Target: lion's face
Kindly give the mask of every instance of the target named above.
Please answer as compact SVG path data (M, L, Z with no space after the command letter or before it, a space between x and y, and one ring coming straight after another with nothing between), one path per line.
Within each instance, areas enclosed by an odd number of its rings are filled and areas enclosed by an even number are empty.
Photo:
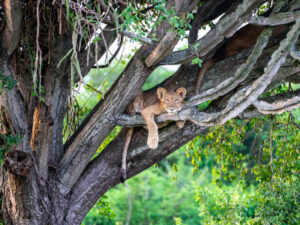
M179 111L180 111L184 104L184 100L186 93L186 89L182 87L177 89L176 92L170 91L172 92L168 92L166 89L162 88L158 88L157 90L157 94L160 101L160 104L165 111L169 113L167 114L174 114Z

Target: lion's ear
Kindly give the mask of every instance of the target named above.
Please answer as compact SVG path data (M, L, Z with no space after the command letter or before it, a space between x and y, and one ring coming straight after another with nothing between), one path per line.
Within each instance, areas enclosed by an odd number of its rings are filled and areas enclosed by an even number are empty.
M160 100L164 99L165 95L167 92L168 91L164 88L161 88L161 87L157 89L157 95Z
M185 98L186 94L186 89L183 87L179 88L176 90L176 92L183 100Z

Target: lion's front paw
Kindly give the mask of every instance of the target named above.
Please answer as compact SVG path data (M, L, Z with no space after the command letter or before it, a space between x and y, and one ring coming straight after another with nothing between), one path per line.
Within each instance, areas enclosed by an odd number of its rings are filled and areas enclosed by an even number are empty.
M158 146L158 142L159 140L158 135L152 135L148 137L148 139L147 143L149 147L149 148L154 149L156 149Z
M184 127L185 121L185 120L181 121L176 121L177 126L181 129Z

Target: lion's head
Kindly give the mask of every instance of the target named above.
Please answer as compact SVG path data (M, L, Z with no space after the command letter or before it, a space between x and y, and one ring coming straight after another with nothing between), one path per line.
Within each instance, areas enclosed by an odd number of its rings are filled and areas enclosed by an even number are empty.
M182 87L176 90L176 92L172 91L168 92L165 88L158 88L157 91L157 95L160 102L161 107L169 114L174 114L179 111L180 111L184 104L184 99L186 95L186 89Z

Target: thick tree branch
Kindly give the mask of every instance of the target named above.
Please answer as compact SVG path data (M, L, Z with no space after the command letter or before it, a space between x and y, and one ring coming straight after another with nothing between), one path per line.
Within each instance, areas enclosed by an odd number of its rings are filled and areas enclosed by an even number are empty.
M255 117L252 115L260 116L263 114L279 114L287 111L291 111L295 109L300 106L300 89L296 91L274 96L270 99L270 97L260 99L253 102L253 105L259 110L244 110L249 113L251 111L252 117ZM192 122L195 121L198 123L204 122L205 120L209 118L209 112L199 112L196 108L187 106L181 111L176 115L169 115L165 113L154 118L157 123L162 123L168 121L188 120ZM138 127L146 125L145 121L141 115L130 115L124 114L117 117L117 124L121 126L130 127ZM245 117L243 112L237 116L240 118L249 118L249 116Z
M251 11L256 7L265 1L245 0L236 8L236 10L229 14L224 16L208 34L196 42L194 42L199 44L196 51L193 47L181 51L177 51L168 56L160 62L160 65L180 64L188 62L197 57L201 57L205 55L209 52L225 39L225 37L229 37L233 35L237 30L239 30L244 21L243 19L247 20L251 15Z
M189 43L192 44L198 39L198 34L199 30L203 24L209 20L213 15L213 19L219 16L227 10L232 4L236 2L237 1L219 0L212 0L210 1L205 1L204 4L199 7L194 19L191 24L192 25L192 29L190 30L189 37ZM219 11L219 5L222 5L221 9Z
M300 11L295 11L297 12L289 12L274 14L268 17L251 17L248 21L248 23L252 24L261 25L265 25L274 26L283 24L287 24L296 21L299 17L300 19Z
M162 59L166 56L170 54L177 43L178 43L179 39L178 33L174 31L170 31L165 34L156 47L151 53L145 60L146 65L149 67L150 67L156 64Z
M271 101L260 99L254 102L253 105L257 108L260 113L267 114L280 114L287 111L291 111L299 107L300 107L300 89L298 90L293 92L289 92L285 94L272 96Z

